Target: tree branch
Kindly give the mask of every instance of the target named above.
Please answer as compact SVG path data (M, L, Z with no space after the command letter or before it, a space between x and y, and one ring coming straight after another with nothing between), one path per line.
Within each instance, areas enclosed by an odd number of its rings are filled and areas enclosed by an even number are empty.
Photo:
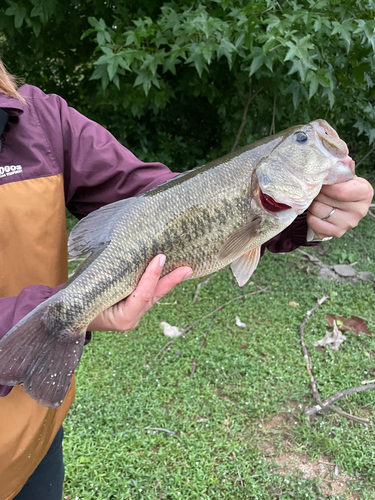
M366 160L369 155L375 150L375 142L374 142L370 150L365 155L357 164L356 162L356 168L358 168L358 167L362 162Z
M231 151L232 152L235 150L238 144L239 140L241 136L246 123L246 119L248 111L249 106L252 101L264 88L264 86L259 89L253 94L252 93L252 81L250 77L249 82L249 96L244 108L242 119L236 138L232 148Z
M187 327L188 328L183 329L182 334L185 334L193 328L196 324L205 319L218 312L231 303L238 300L249 297L249 296L265 292L270 288L268 287L267 287L260 290L254 291L248 294L243 295L239 296L236 297L223 304L214 310L203 317L196 320Z
M312 390L313 395L319 406L323 405L322 404L321 398L319 393L313 373L312 368L311 358L307 349L304 338L304 328L307 322L311 316L320 306L322 304L330 297L326 294L319 300L318 300L316 305L312 309L307 312L303 321L300 325L299 329L301 346L304 357L306 361L306 365L310 378L310 382Z
M375 384L367 385L341 391L331 396L322 402L313 373L312 368L311 358L307 349L304 338L304 328L308 320L311 316L330 295L324 295L311 310L307 312L304 319L299 328L302 352L306 361L306 365L310 378L311 387L314 398L317 403L314 407L305 410L305 414L310 417L321 411L332 411L350 420L366 425L372 424L370 420L352 415L344 411L337 407L331 404L347 395L375 388Z
M375 384L370 384L368 385L364 385L357 387L338 392L328 398L320 404L310 409L306 410L306 414L310 416L315 414L319 411L330 405L340 399L350 394L362 392L368 390L375 389Z
M272 121L270 129L270 131L269 135L274 135L276 133L275 130L275 122L276 104L276 96L275 94L274 99L273 112Z
M144 430L152 430L165 432L171 434L176 434L176 432L168 430L168 429L153 427L145 427Z
M196 320L187 327L183 329L181 335L185 334L192 329L201 321L220 311L226 306L235 301L257 294L267 291L269 288L268 286L263 289L251 292L234 298L223 304L203 317ZM175 340L172 340L165 344L155 357L155 360L159 358L159 362L163 360L165 354L169 351Z

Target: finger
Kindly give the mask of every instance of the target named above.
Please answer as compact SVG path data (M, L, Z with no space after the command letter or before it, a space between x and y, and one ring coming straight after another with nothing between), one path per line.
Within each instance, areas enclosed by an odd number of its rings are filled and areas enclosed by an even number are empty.
M119 304L122 310L122 314L129 316L127 317L141 316L151 308L157 301L171 290L175 286L185 279L191 276L193 272L191 268L187 266L179 267L159 280L162 269L160 262L155 258L149 265L141 279L137 287L134 291L126 300ZM162 259L162 265L166 259Z
M356 211L341 210L337 207L333 207L319 202L315 202L309 207L308 211L314 216L324 222L341 227L346 230L350 228L356 227L360 219L360 217ZM326 226L327 228L330 226Z
M342 211L351 214L355 218L357 222L367 214L371 201L371 197L366 200L352 202L346 201L348 202L339 201L335 199L328 197L322 193L317 196L314 201L311 205L308 210L315 215L319 216L322 214L322 210L319 211L319 214L315 214L314 210L316 207L315 203L319 203L326 206L325 216L329 214L333 207L337 209L335 213L336 219L339 214L342 216ZM323 215L321 218L325 217ZM330 219L333 217L331 215Z
M317 236L322 239L323 238L331 236L336 237L341 237L350 227L333 224L328 221L324 221L309 212L307 215L307 222L308 226L312 229Z
M126 300L118 304L122 314L126 315L130 318L141 316L149 302L153 299L155 289L159 280L165 261L165 255L157 255L149 264L146 269L135 290L126 299Z
M327 196L323 193L320 193L314 200L313 204L308 209L310 212L311 207L314 203L318 202L323 205L327 206L328 209L327 216L329 212L334 207L338 209L343 210L351 211L355 210L359 202L342 201Z
M338 202L347 202L370 201L373 196L373 189L370 183L365 179L356 176L354 179L343 183L339 183L331 185L324 185L316 199L323 202L326 199L335 200L337 205ZM327 198L321 199L322 195Z
M313 203L318 202L327 206L328 211L327 216L329 212L334 207L343 211L349 212L356 213L361 217L366 215L370 202L364 201L358 201L354 202L346 201L340 201L336 199L329 197L322 193L320 193L315 199Z
M154 296L155 301L157 301L165 295L175 286L185 279L188 279L193 274L193 270L189 267L185 266L176 269L159 280L159 281L155 289Z
M193 272L191 268L186 266L177 269L165 276L159 281L165 260L165 255L157 255L150 263L147 268L134 292L125 299L105 311L91 323L94 330L106 330L110 329L123 331L135 328L143 314L148 311L157 300L170 291L173 287L184 279L190 276Z
M147 293L148 294L153 292L160 278L164 264L166 259L165 255L160 254L153 258L148 265L137 286L133 294Z
M339 216L339 210L341 210L337 207L333 207L324 203L322 203L319 201L314 201L310 206L308 209L309 212L316 217L323 220L325 218L327 218L331 223L335 216Z

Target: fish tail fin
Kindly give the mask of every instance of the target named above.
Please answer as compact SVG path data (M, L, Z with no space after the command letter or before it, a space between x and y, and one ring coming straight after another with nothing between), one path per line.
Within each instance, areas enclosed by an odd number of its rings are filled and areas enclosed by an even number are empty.
M0 384L13 386L21 383L26 392L41 405L48 407L55 408L61 405L70 385L72 376L81 356L85 339L85 331L76 331L48 313L48 306L45 302L39 306L26 316L9 331L0 341Z

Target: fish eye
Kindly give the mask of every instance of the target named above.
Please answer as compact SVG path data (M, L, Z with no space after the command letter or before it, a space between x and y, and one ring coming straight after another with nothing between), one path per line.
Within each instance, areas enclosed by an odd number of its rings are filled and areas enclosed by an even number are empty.
M301 131L295 134L296 140L297 142L302 143L306 142L308 138L307 137L306 133L305 133Z

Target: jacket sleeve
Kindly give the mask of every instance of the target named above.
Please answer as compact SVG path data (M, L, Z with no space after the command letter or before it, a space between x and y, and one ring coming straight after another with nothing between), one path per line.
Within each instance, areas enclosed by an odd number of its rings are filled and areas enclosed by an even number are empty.
M307 213L305 212L297 217L290 226L270 240L263 245L262 246L262 255L266 249L273 253L285 252L289 252L301 246L315 246L319 243L311 243L306 241L307 233Z
M77 217L81 218L104 205L123 199L135 196L163 183L178 174L172 172L164 165L160 163L146 163L141 161L125 147L120 144L105 128L87 118L71 107L61 98L55 95L46 95L40 92L38 113L56 159L64 176L64 184L66 205L69 211ZM124 127L126 127L126 119L124 115Z

